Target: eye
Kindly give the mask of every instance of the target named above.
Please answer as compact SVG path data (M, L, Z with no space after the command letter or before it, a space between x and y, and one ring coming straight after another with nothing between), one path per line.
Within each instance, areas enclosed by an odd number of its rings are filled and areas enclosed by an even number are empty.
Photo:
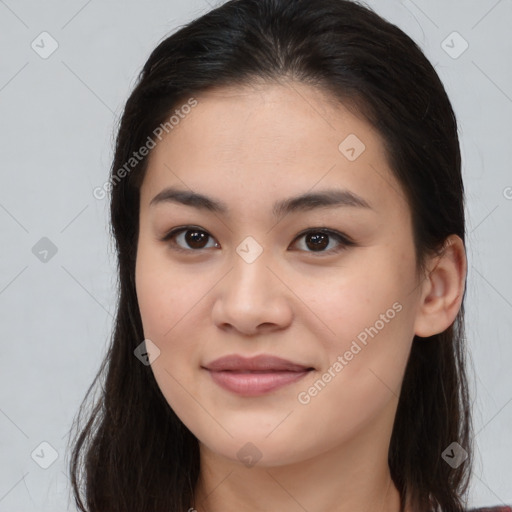
M177 228L170 231L160 240L164 242L170 241L173 248L179 251L201 250L202 249L211 248L212 246L208 246L207 242L209 238L214 239L205 230L191 226L186 226L188 227ZM219 247L219 244L215 242L213 247Z
M349 237L337 231L325 228L310 228L298 235L295 239L292 245L297 243L298 240L304 238L303 250L318 255L337 253L355 244ZM185 226L187 227L176 228L167 233L161 240L163 242L170 242L174 250L186 252L197 252L204 249L221 247L209 233L200 228L192 226ZM212 239L213 245L208 245L208 239ZM336 243L332 248L333 239Z
M324 228L311 228L304 232L303 232L296 238L294 242L303 238L306 252L318 253L318 255L337 253L355 244L349 237L337 231ZM333 239L338 243L333 247L331 245L332 239ZM325 250L330 244L331 246L328 250Z

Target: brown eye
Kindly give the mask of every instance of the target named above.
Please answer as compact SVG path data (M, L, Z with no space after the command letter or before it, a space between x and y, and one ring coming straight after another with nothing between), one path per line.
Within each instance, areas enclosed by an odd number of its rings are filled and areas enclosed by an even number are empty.
M329 238L327 234L323 233L310 233L306 235L305 242L307 247L314 251L324 250L329 244Z
M304 239L302 251L311 253L317 256L335 254L347 248L356 244L342 233L328 229L322 228L308 229L295 239L296 241ZM178 251L187 252L198 252L204 249L213 248L219 248L220 246L209 233L199 228L190 226L173 229L160 240L170 242L173 249Z
M204 248L207 242L209 235L203 231L191 230L186 230L184 238L186 243L192 248L196 249L200 249Z
M296 239L297 240L305 239L302 245L305 252L316 253L315 255L328 255L340 252L348 247L355 245L356 244L345 235L336 231L323 228L316 229L310 229L300 234ZM327 246L330 249L326 250Z
M213 239L206 231L193 227L177 228L173 230L164 236L161 240L165 242L170 241L174 249L181 251L197 251L208 248L214 247L218 247L218 243L214 242L214 245L207 246L209 239Z

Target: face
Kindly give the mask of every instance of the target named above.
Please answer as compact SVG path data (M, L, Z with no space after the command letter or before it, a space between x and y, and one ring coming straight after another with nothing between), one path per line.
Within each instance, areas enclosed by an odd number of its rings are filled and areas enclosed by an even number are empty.
M389 436L412 339L419 295L410 211L402 191L387 164L382 140L367 122L319 91L301 83L218 89L196 97L198 104L152 149L148 169L141 188L139 236L136 267L136 289L148 350L156 357L150 366L168 404L207 450L241 464L247 455L268 466L294 463L352 443L362 436ZM216 371L207 369L214 360L227 355L277 357L297 365L285 368L274 364L250 373L247 367L221 367Z

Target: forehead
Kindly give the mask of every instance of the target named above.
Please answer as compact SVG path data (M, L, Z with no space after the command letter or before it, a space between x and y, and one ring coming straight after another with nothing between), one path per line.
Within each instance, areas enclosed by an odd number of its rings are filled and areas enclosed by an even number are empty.
M227 191L235 187L245 200L260 203L266 199L271 200L320 188L339 187L347 188L367 199L373 204L385 206L386 201L404 201L402 192L387 163L387 157L381 137L362 116L357 115L320 89L296 82L285 84L262 84L246 86L215 88L196 96L197 105L168 132L152 151L142 191L148 201L164 187L175 184L194 190L207 191L218 197L224 197Z

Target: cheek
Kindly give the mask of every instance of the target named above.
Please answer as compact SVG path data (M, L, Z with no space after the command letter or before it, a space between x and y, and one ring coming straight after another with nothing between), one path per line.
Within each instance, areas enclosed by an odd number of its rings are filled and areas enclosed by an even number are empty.
M201 349L206 337L196 335L198 330L204 333L211 318L208 314L208 294L216 280L198 277L197 269L187 271L172 264L163 252L146 246L141 246L138 252L135 277L138 302L145 338L151 340L158 348L160 352L158 357L151 366L156 379L168 402L173 406L190 401L190 396L182 391L182 386L191 391L195 388L194 373L200 366Z
M329 344L336 345L342 341L350 339L377 323L377 327L381 330L384 322L388 333L390 324L403 324L403 320L411 313L406 307L406 303L410 302L412 297L410 293L414 286L414 268L409 264L409 268L399 259L382 251L380 255L371 255L369 250L367 254L359 253L345 263L344 267L329 275L318 275L309 279L296 280L294 290L303 300L324 326L328 335L322 338L330 340ZM397 309L401 310L398 315Z
M321 320L323 335L316 338L322 345L325 356L319 379L326 373L325 379L309 392L304 388L306 401L309 397L316 402L315 408L329 408L329 401L346 400L349 407L372 409L372 404L382 403L399 394L401 381L413 339L415 306L411 301L413 297L410 293L414 286L414 260L399 258L384 248L378 255L366 258L364 254L358 254L357 261L346 261L346 266L330 279L321 280L321 287L304 286L301 290L312 310ZM325 391L322 383L326 381Z
M366 266L364 273L352 272L349 277L327 287L322 294L318 293L311 297L313 308L335 334L328 332L316 340L322 344L325 357L317 375L300 388L297 400L299 411L310 418L322 417L323 428L316 427L306 435L305 442L318 443L320 438L337 439L361 429L363 425L370 423L386 407L390 414L399 397L401 384L412 341L414 309L405 299L403 282L392 279L374 279L370 266Z
M135 276L136 290L145 339L151 340L159 349L159 356L151 363L151 369L158 385L170 406L182 413L190 403L190 396L182 389L192 389L188 371L195 363L196 357L194 352L195 348L192 343L183 343L187 338L182 329L186 329L188 317L201 296L200 290L190 284L190 278L172 269L157 252L141 247L138 252Z
M196 297L199 291L196 286L192 286L189 278L170 266L168 261L157 252L141 247L138 252L135 275L135 279L138 303L145 335L149 339L153 338L161 342L165 339L170 338L176 325L185 317L197 301Z

